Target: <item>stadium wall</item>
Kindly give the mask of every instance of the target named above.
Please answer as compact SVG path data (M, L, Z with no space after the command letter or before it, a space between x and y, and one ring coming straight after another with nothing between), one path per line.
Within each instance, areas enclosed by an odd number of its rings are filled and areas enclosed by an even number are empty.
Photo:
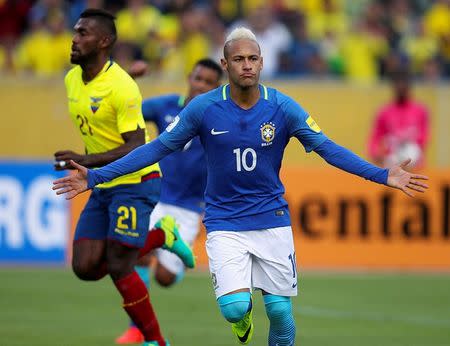
M53 80L45 81L1 78L0 83L0 101L4 108L3 112L2 133L0 140L0 157L17 158L37 158L50 159L56 150L70 148L83 151L82 145L75 127L68 118L64 84L62 80ZM315 119L328 136L359 154L365 156L367 139L374 115L381 105L390 100L390 90L388 85L362 86L332 82L276 81L267 84L278 88L298 101ZM444 85L437 87L429 85L416 86L415 94L420 101L427 105L431 113L432 132L430 145L427 154L428 166L450 167L449 140L450 119L448 112L450 85ZM143 96L148 97L166 93L185 92L184 87L178 83L147 79L139 81ZM307 166L322 166L322 160L314 155L303 155L296 140L288 146L284 159L286 164L297 164Z

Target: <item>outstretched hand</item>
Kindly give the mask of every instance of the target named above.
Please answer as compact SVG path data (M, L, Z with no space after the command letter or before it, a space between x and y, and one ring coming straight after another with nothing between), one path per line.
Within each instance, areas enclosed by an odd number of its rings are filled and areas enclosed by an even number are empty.
M77 171L76 174L69 175L69 176L58 179L53 182L53 190L55 190L57 195L66 194L66 199L68 200L73 198L84 191L88 190L88 182L87 177L88 169L83 166L78 164L72 160L70 160L70 165L74 167Z
M422 182L424 180L428 180L427 176L417 174L413 174L405 170L406 166L411 162L411 158L398 165L393 166L389 170L388 176L387 185L401 190L410 197L414 197L414 193L411 192L411 190L423 193L428 189L428 185Z

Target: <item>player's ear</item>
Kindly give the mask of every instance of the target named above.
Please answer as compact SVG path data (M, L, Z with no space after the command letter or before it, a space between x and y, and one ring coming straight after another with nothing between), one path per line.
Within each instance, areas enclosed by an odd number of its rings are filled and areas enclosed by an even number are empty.
M260 70L264 69L263 68L263 64L264 66L263 62L263 58L261 55L260 62Z
M227 61L225 58L221 58L221 65L223 70L226 71L227 71L228 66Z
M102 37L99 42L100 48L104 49L107 48L112 45L112 40L110 36L105 35L105 36Z

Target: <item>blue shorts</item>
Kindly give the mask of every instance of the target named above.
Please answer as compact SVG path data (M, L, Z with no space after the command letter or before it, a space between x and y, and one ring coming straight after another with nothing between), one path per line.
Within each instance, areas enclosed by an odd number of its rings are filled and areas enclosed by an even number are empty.
M110 239L116 240L128 246L140 248L144 245L149 229L149 225L150 215L159 199L160 192L161 178L156 178L136 184L125 184L116 186L109 188L94 188L88 201L80 216L76 229L74 237L74 241L82 239L93 239L97 240Z

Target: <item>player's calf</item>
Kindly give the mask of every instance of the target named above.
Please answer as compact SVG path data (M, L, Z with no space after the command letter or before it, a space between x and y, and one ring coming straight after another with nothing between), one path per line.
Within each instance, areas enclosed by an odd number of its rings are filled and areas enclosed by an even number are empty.
M252 304L250 292L238 292L219 297L218 302L222 314L228 321L232 323L232 330L241 344L248 344L252 337L254 326L253 328L252 313Z
M292 309L290 297L272 295L268 294L263 296L266 309L266 313L270 321L270 328L268 340L268 346L290 346L295 344L295 335L296 331L294 319L292 313Z

